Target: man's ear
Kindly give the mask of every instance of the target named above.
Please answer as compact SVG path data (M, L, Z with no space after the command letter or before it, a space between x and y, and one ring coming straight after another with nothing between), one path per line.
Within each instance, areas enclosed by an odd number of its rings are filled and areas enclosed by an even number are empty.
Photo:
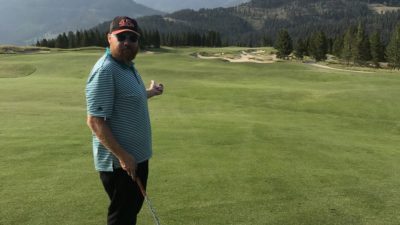
M111 39L111 34L109 33L108 32L107 37L108 42L110 45Z

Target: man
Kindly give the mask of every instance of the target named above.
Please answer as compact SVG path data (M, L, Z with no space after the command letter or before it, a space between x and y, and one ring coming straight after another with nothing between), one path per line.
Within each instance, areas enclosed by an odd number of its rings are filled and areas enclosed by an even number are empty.
M138 52L138 40L140 36L137 21L128 17L117 17L111 22L108 40L110 47L94 66L88 78L86 89L87 111L87 123L93 134L93 151L95 167L100 174L100 178L110 199L107 221L109 225L136 225L136 218L142 206L144 198L135 182L138 178L146 187L148 172L148 162L152 154L150 120L148 110L147 99L163 93L163 86L152 81L149 88L145 89L143 82L132 61Z

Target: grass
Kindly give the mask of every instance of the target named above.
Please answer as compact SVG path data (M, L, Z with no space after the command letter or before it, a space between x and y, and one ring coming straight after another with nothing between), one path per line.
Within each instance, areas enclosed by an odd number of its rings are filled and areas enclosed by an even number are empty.
M153 79L166 84L165 95L149 100L153 130L154 156L150 164L151 169L148 192L163 224L207 225L212 224L325 225L348 224L354 225L399 224L400 147L400 105L396 99L399 95L400 73L386 71L366 74L329 70L298 63L253 64L249 63L234 64L217 60L203 60L190 56L194 52L233 52L239 48L219 49L182 48L165 50L152 54L139 54L136 65L146 83ZM93 166L89 131L85 124L85 108L84 87L88 72L103 52L94 50L53 52L48 54L15 55L0 58L0 71L7 71L7 65L25 65L36 70L30 76L0 79L0 112L2 116L0 131L1 148L0 179L0 193L2 197L0 204L0 224L15 225L25 224L30 225L87 225L104 224L108 200ZM140 224L153 224L149 211L144 207L139 217Z

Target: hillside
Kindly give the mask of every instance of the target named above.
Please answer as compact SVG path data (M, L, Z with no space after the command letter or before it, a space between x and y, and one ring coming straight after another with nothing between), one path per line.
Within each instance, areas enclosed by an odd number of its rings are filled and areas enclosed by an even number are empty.
M223 38L226 42L235 44L246 43L250 40L260 42L264 38L273 39L278 31L283 28L288 30L295 37L305 37L316 30L321 30L325 32L330 36L334 36L338 34L342 34L349 25L355 25L360 22L366 24L368 31L378 30L381 31L383 37L387 38L397 22L400 21L400 11L386 11L378 13L376 10L371 9L371 4L383 4L384 1L374 0L366 0L362 1L356 0L290 0L286 1L276 0L253 0L235 7L210 9L192 10L183 10L162 16L156 16L144 17L139 19L141 26L147 29L157 29L162 33L175 33L181 31L195 30L201 32L212 30L220 32ZM384 5L392 10L400 4L394 1L390 2L390 4Z
M250 1L251 0L200 0L202 1L196 0L188 0L184 1L180 0L135 0L135 2L148 6L148 7L156 9L167 12L172 12L183 9L194 9L207 8L228 7L238 5L238 4Z
M117 15L128 15L137 17L148 15L162 14L161 12L149 8L129 0L116 0L112 1L102 0L85 0L84 4L79 0L71 0L67 1L57 0L29 0L31 1L18 0L10 1L0 0L0 11L1 29L0 44L33 44L38 37L49 37L56 34L70 30L85 29L92 27L102 22L110 20Z

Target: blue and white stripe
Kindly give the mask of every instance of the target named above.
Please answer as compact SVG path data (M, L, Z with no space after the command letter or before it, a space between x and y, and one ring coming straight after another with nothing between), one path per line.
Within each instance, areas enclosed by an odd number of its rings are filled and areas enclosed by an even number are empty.
M133 156L138 163L145 161L151 158L152 153L151 136L151 129L147 101L147 95L145 87L139 74L135 69L133 64L129 66L113 59L108 50L105 55L98 60L91 72L88 79L86 89L87 111L88 115L104 118L109 126L113 134L121 146ZM111 171L115 168L120 167L118 159L100 143L97 137L93 134L93 152L96 171Z

